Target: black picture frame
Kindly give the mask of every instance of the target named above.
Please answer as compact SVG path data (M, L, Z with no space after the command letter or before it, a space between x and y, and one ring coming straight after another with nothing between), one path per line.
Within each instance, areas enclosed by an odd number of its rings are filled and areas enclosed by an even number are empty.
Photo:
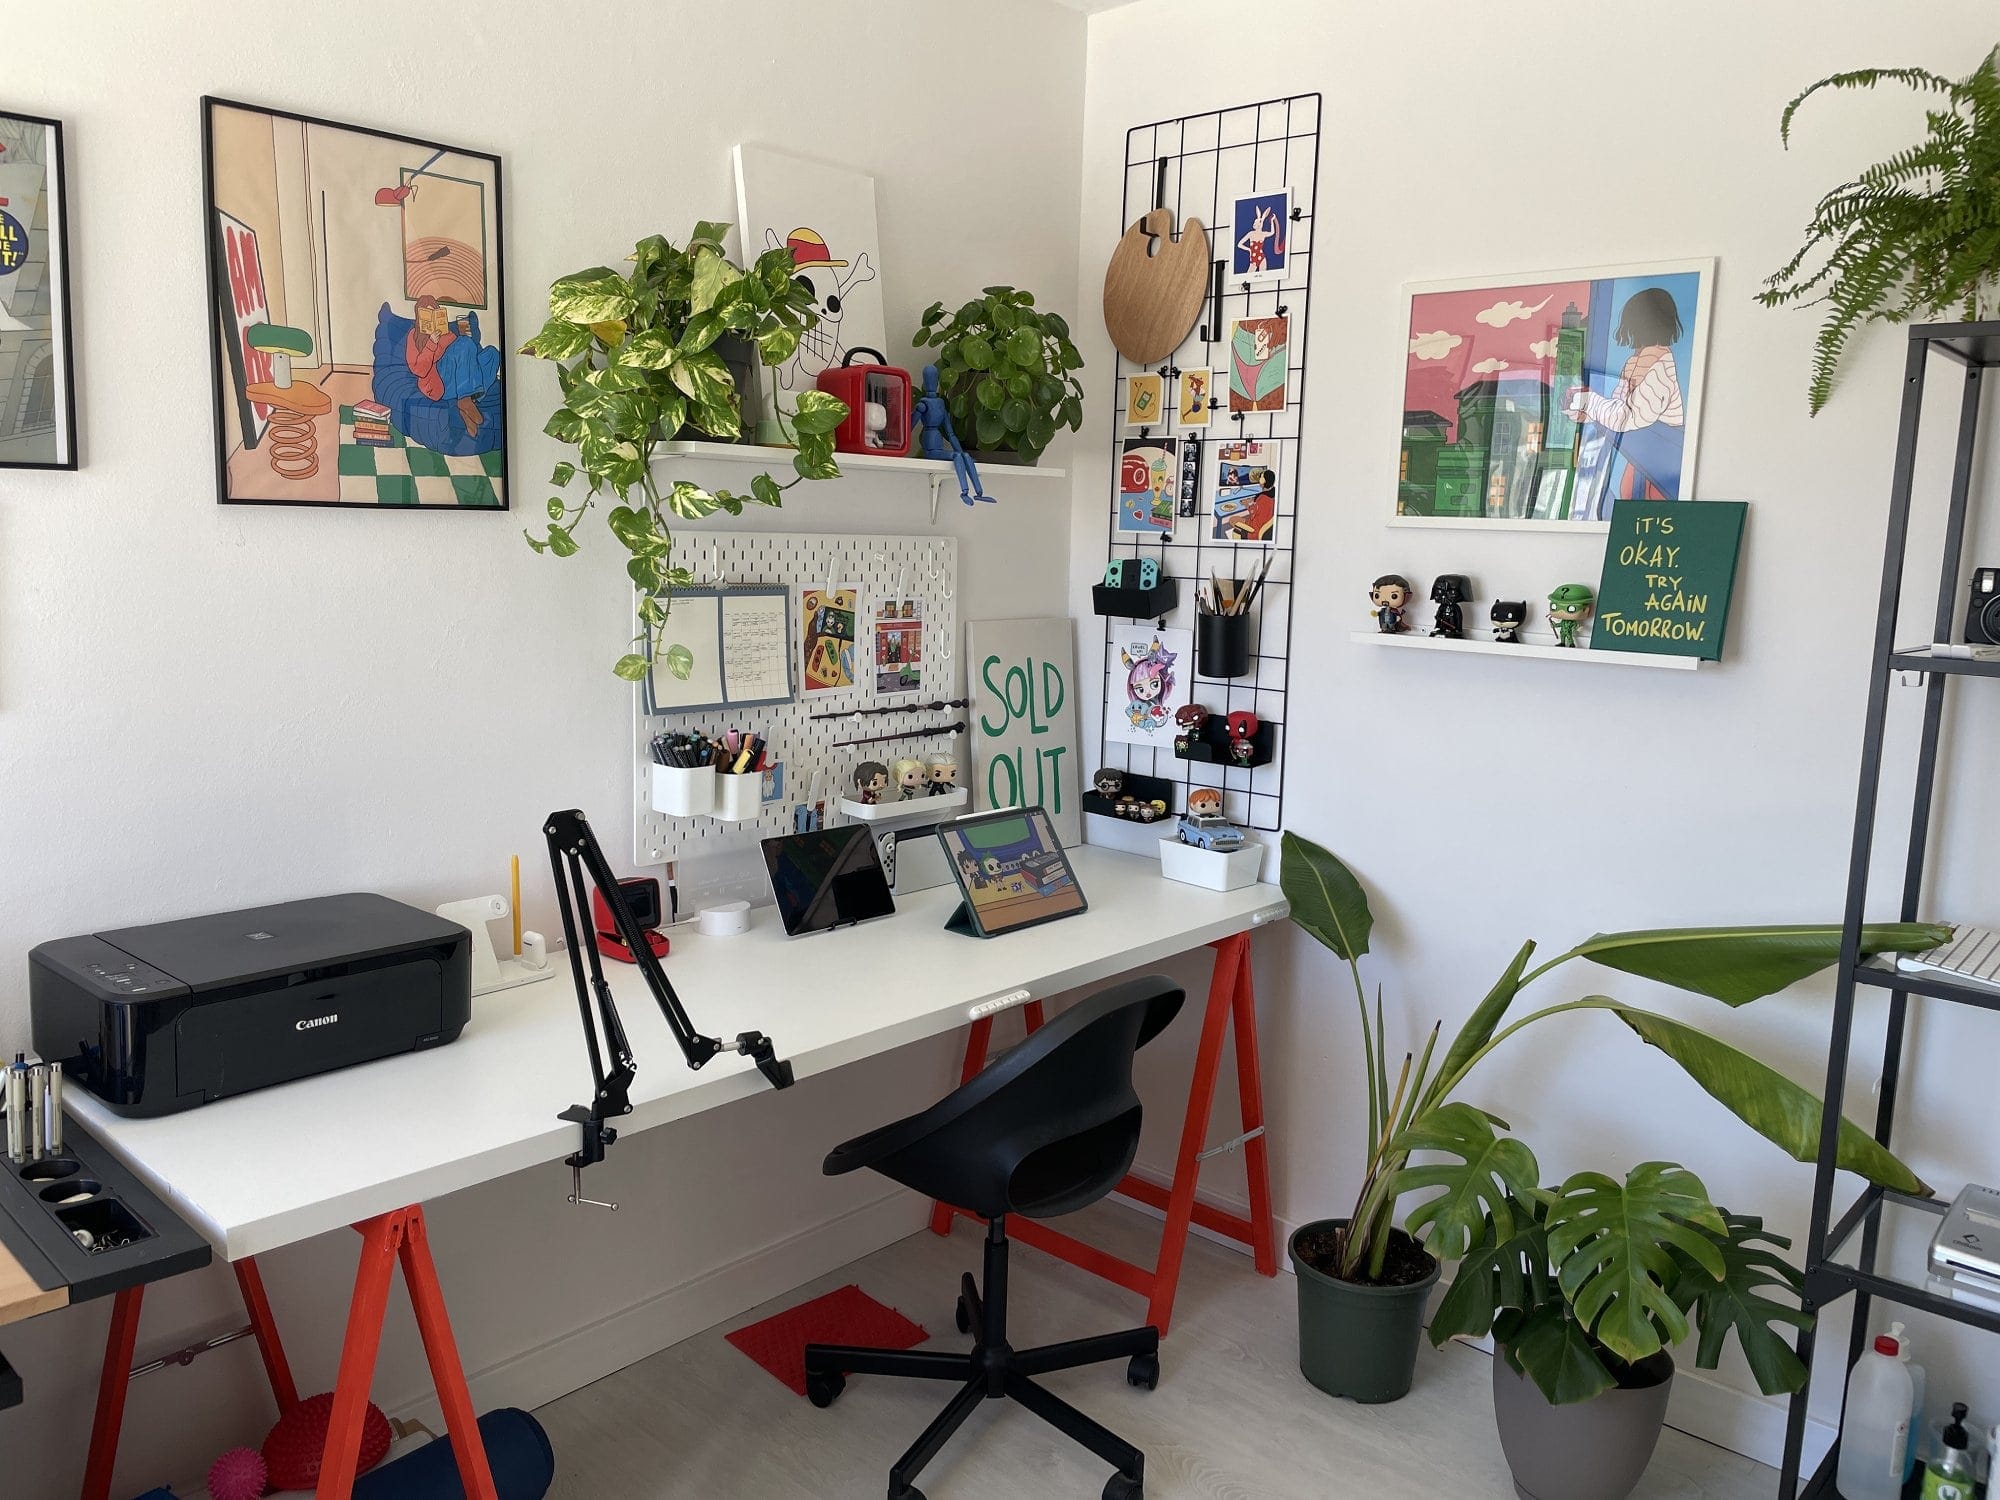
M514 509L508 406L511 393L510 344L506 331L504 164L500 154L221 96L201 97L202 237L205 248L207 327L212 379L216 490L218 504L338 507L355 510L504 514ZM217 200L216 113L225 108L388 142L419 152L453 156L490 167L493 235L491 263L486 272L487 304L468 313L480 318L481 342L498 351L497 406L485 419L497 425L498 443L489 451L499 454L493 503L344 499L338 495L341 458L337 434L333 459L336 493L330 497L231 493L227 405L235 401L240 432L253 428L240 340L224 336L234 315ZM331 300L325 270L313 271L314 293L326 302ZM385 303L406 299L406 283L386 289ZM398 424L397 433L408 447L411 440ZM323 217L319 229L322 244L327 233ZM407 167L398 176L408 181Z
M49 215L52 243L49 264L55 275L47 343L52 355L60 347L59 389L53 395L57 456L48 460L0 458L0 469L74 471L79 468L73 299L70 276L68 194L64 129L60 120L0 107L0 120L45 129L50 145L48 184L53 188L53 210ZM0 387L0 397L19 402L10 413L0 409L0 435L14 435L13 423L26 409L27 391L16 392L11 383Z

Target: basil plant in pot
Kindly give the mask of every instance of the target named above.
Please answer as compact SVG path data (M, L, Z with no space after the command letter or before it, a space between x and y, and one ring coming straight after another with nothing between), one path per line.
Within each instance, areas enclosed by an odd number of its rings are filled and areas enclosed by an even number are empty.
M575 458L556 464L550 482L560 490L584 480L582 499L549 498L545 533L526 533L534 550L566 558L579 551L575 527L600 499L615 501L605 517L612 533L630 555L625 570L638 589L636 650L621 657L613 668L622 679L642 680L668 619L673 592L693 584L691 571L673 562L673 523L741 512L746 504L779 506L785 490L803 480L837 478L832 436L848 410L836 397L815 391L797 396L795 475L782 484L767 473L755 474L746 493L706 489L686 479L663 482L653 469L656 446L685 429L731 441L742 432L741 399L718 342L732 336L748 341L766 366L784 364L815 319L788 248L769 249L746 271L727 260L722 247L725 225L698 222L684 250L656 234L638 242L626 274L602 265L564 276L550 286L550 318L521 352L555 363L562 399L543 431L576 449ZM686 680L694 663L685 645L664 650L668 669Z
M1540 1189L1535 1155L1498 1116L1452 1097L1482 1060L1525 1029L1568 1012L1605 1011L1678 1063L1707 1093L1799 1161L1814 1160L1821 1109L1817 1098L1770 1067L1689 1023L1598 995L1562 1002L1507 1020L1521 991L1578 958L1738 1005L1781 990L1837 961L1842 933L1837 926L1680 929L1600 934L1530 969L1535 943L1525 943L1440 1054L1441 1025L1391 1075L1380 996L1370 1011L1359 968L1374 925L1367 894L1352 872L1327 849L1289 832L1282 840L1281 879L1293 921L1348 965L1360 1014L1368 1103L1368 1150L1357 1202L1347 1217L1304 1224L1291 1238L1300 1302L1301 1369L1313 1383L1332 1393L1372 1401L1396 1399L1410 1387L1428 1296L1442 1260L1465 1260L1431 1327L1434 1342L1471 1329L1486 1289L1506 1279L1497 1263L1537 1224L1562 1251L1546 1264L1592 1290L1565 1302L1559 1340L1522 1323L1499 1330L1539 1334L1510 1342L1507 1368L1526 1368L1551 1402L1576 1401L1614 1385L1623 1367L1652 1353L1626 1332L1674 1298L1639 1285L1648 1263L1634 1240L1623 1241L1628 1279L1591 1282L1594 1239L1569 1240L1586 1216L1563 1217L1568 1193L1584 1202L1609 1179L1572 1180L1550 1195ZM1842 1121L1841 1166L1903 1191L1924 1191L1906 1167L1851 1122ZM1698 1222L1730 1243L1684 1252L1701 1271L1750 1272L1756 1221L1737 1234L1721 1210L1708 1210ZM1867 927L1866 951L1917 951L1945 940L1948 930L1927 923ZM1599 1380L1577 1379L1583 1348L1604 1350ZM1404 1195L1433 1191L1398 1228L1394 1213ZM1748 1282L1716 1275L1723 1297L1741 1297ZM1712 1364L1722 1341L1705 1335L1697 1362ZM1675 1336L1685 1329L1664 1318L1654 1331ZM1747 1301L1737 1325L1740 1334L1757 1309ZM1752 1333L1744 1341L1763 1351L1771 1342ZM1670 1179L1687 1188L1691 1173Z
M1036 310L1033 293L995 285L951 314L937 301L925 311L912 341L917 348L935 347L939 386L957 432L979 460L1034 464L1061 427L1081 430L1083 389L1075 374L1084 365L1065 320L1056 313Z

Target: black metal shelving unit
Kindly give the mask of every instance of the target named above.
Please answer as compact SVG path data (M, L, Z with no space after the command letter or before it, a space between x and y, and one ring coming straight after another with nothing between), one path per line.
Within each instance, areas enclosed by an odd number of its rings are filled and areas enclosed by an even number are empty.
M1890 994L1874 1138L1889 1145L1898 1101L1910 997L2000 1011L2000 991L1934 974L1918 976L1860 956L1859 944L1873 863L1891 681L1897 674L1923 674L1923 701L1900 910L1901 921L1919 920L1947 686L1956 678L2000 677L2000 662L1930 656L1929 642L1950 641L1963 577L1963 552L1985 370L2000 366L2000 322L1914 325L1909 334L1848 884L1806 1259L1806 1306L1817 1311L1850 1294L1855 1299L1846 1368L1861 1356L1874 1298L2000 1334L2000 1304L1959 1298L1929 1282L1923 1249L1947 1204L1872 1187L1834 1218L1835 1156L1849 1061L1857 989L1881 989ZM1935 357L1962 369L1962 387L1935 608L1928 642L1897 646L1925 383ZM1811 1382L1791 1399L1779 1500L1832 1500L1838 1443L1801 1489L1800 1467ZM1809 1329L1800 1336L1799 1355L1811 1370L1815 1335Z

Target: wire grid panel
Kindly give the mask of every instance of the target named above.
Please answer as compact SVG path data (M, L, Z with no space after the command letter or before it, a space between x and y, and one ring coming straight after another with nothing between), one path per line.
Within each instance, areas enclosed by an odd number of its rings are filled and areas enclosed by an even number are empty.
M768 835L792 832L792 807L808 798L825 799L828 823L841 821L836 799L851 788L851 770L860 762L965 749L956 737L935 735L864 747L834 748L835 740L908 731L964 719L965 709L929 710L917 705L962 697L962 664L955 658L957 541L950 537L690 531L676 534L682 557L706 588L713 574L729 585L785 585L789 591L793 700L759 707L648 715L639 686L633 689L634 857L640 867L706 854L746 849ZM784 764L782 794L750 819L733 822L709 816L684 817L655 812L651 802L651 739L660 732L699 729L717 733L731 727L753 729L769 738L767 758ZM852 687L808 694L804 691L800 610L804 590L829 586L857 585L855 681ZM922 685L914 691L878 695L873 660L875 613L880 600L895 596L922 601ZM814 720L810 715L886 707L895 712Z
M1171 751L1102 738L1100 764L1177 781L1183 791L1203 785L1223 790L1227 815L1246 826L1273 832L1282 826L1289 658L1294 604L1292 585L1302 474L1301 416L1305 397L1321 95L1312 93L1166 120L1128 130L1120 231L1154 207L1170 208L1177 227L1189 214L1203 220L1209 238L1210 290L1197 326L1164 365L1139 366L1119 356L1113 395L1114 457L1109 505L1110 557L1153 557L1180 582L1180 606L1160 623L1196 630L1195 583L1209 577L1246 578L1268 552L1272 565L1253 612L1251 671L1233 680L1194 676L1193 701L1219 715L1245 709L1279 725L1273 761L1252 770L1179 759ZM1176 383L1182 371L1216 371L1207 427L1162 426L1158 434L1201 439L1201 476L1193 515L1180 515L1170 536L1119 531L1119 462L1123 439L1152 433L1124 427L1127 380L1134 374L1161 373ZM1275 532L1270 546L1216 539L1213 514L1215 454L1218 444L1243 437L1270 445L1278 459ZM1275 315L1286 317L1287 379L1283 408L1231 415L1228 396L1231 326L1237 319ZM1290 190L1287 255L1282 275L1266 279L1230 278L1235 198L1282 189ZM1117 707L1125 670L1112 646L1131 622L1105 620L1105 723Z

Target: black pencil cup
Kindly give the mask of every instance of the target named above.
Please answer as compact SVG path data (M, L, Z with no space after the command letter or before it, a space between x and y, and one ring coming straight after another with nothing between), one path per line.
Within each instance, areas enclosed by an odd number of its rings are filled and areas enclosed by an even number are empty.
M1201 677L1221 679L1242 677L1250 672L1252 617L1248 614L1204 614L1197 616L1197 671Z

